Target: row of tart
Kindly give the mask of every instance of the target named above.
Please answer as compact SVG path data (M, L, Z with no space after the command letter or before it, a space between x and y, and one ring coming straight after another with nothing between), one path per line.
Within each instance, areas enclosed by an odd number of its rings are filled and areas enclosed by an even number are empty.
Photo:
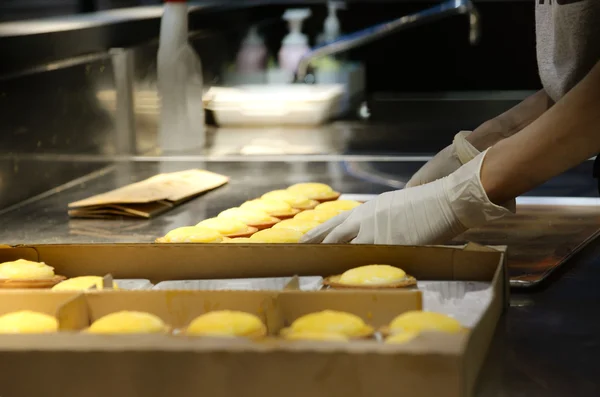
M50 288L54 290L64 291L68 290L75 291L83 291L92 288L103 289L103 278L99 276L81 276L68 279L63 276L55 274L54 268L42 262L35 262L22 259L14 261L0 263L0 288ZM335 275L325 278L324 285L333 288L397 288L411 286L416 284L416 279L408 275L401 268L383 264L373 264L354 268L339 275ZM118 285L113 281L112 289L118 289Z
M422 311L408 311L396 317L386 326L377 331L358 316L343 311L325 310L301 316L279 332L280 337L289 340L335 341L345 342L357 339L367 339L375 337L377 333L385 338L386 343L406 343L423 332L433 332L456 333L462 332L466 329L456 320L441 313ZM239 337L257 339L267 337L268 332L265 324L258 316L246 312L230 310L216 310L208 312L193 319L188 326L180 330L173 329L159 317L148 312L132 311L121 311L108 314L96 320L84 332L94 334L179 334L197 337ZM25 310L0 315L0 334L34 334L59 332L57 318L44 313Z
M345 211L351 210L362 203L352 200L339 200L340 193L334 191L330 186L320 183L301 183L290 186L286 189L277 190L266 193L257 199L246 201L238 207L231 208L219 213L217 217L204 220L194 226L180 227L169 232L163 237L156 239L157 243L297 243L308 231Z
M37 262L24 259L0 263L0 289L50 289L58 291L82 291L92 288L103 289L103 277L97 276L82 276L70 278L60 275L55 274L53 267L41 262ZM113 280L112 289L118 289L118 285Z

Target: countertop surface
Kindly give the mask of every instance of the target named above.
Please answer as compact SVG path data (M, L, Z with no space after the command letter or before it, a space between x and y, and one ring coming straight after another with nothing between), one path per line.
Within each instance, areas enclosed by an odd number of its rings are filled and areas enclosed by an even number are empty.
M343 192L367 194L374 194L400 187L423 162L390 158L384 161L349 160L339 159L328 161L263 161L259 159L244 162L204 161L199 160L141 161L125 161L103 164L94 173L15 206L0 213L1 230L0 241L5 244L35 243L150 242L176 227L193 224L265 192L302 181L322 181ZM535 290L513 291L509 309L499 325L478 386L477 396L600 396L600 379L598 375L600 348L600 318L597 314L600 300L600 241L595 241L575 256L556 274ZM232 178L228 185L208 193L152 220L93 220L69 219L66 210L68 203L164 172L190 168L202 168L228 175ZM560 196L593 197L597 195L595 182L591 177L591 163L587 162L530 193L536 196ZM37 167L43 169L51 166L42 162ZM73 162L73 167L83 167Z
M404 161L390 156L387 161L343 160L343 156L334 161L310 161L312 157L303 157L304 161L261 161L259 157L254 161L240 162L175 160L166 161L122 161L109 164L97 164L99 168L92 173L47 192L35 198L0 212L0 221L4 226L0 234L0 241L5 244L20 244L25 241L32 244L80 243L141 242L151 242L176 227L193 225L228 208L237 206L249 199L256 198L268 191L283 188L297 182L308 181L318 181L329 184L340 192L362 194L376 194L402 187L409 178L424 162L418 161ZM108 220L68 219L67 208L69 203L131 183L142 180L158 173L182 170L191 168L200 168L230 176L230 183L182 205L158 217L148 220L117 219ZM595 182L591 177L591 162L587 162L556 179L552 180L529 194L537 196L560 196L593 197L597 195ZM42 161L32 164L30 160L31 172L53 168L55 162ZM62 167L82 169L81 164L76 162L63 162Z

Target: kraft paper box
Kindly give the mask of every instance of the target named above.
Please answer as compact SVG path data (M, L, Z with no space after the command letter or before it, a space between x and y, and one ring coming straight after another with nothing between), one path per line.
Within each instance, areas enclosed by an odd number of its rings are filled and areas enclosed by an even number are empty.
M22 258L43 261L68 277L91 274L111 274L116 278L146 278L156 282L168 280L317 275L327 276L370 263L386 263L401 267L420 280L465 280L491 283L492 297L481 319L466 333L457 335L423 334L409 344L392 346L373 340L346 343L286 342L275 337L279 329L307 312L328 308L353 312L375 327L384 325L397 315L407 310L421 308L421 292L417 290L387 291L321 291L315 292L205 291L91 291L83 294L40 292L0 292L0 314L26 306L59 315L63 332L51 335L0 335L0 382L2 394L14 397L40 395L52 397L87 396L234 396L396 396L408 393L412 396L471 396L499 317L506 305L508 294L503 251L474 245L463 247L427 247L336 245L233 245L107 244L103 245L45 245L0 247L0 261ZM78 333L99 316L115 310L144 309L156 313L176 327L184 327L196 314L224 308L234 308L253 311L267 321L271 337L262 342L220 339L199 339L180 336L95 336ZM24 294L30 298L22 299L13 294Z

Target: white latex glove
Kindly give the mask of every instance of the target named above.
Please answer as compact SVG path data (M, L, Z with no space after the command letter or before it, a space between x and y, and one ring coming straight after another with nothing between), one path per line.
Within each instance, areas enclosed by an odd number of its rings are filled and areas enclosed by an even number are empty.
M307 233L301 242L306 243L343 243L350 242L355 244L420 245L445 243L468 229L502 217L514 211L514 202L509 203L506 208L493 204L489 199L480 182L480 170L487 150L445 178L418 187L385 193L351 211L341 214Z
M413 187L435 181L448 175L455 171L463 165L467 163L477 156L480 152L466 140L466 136L472 132L468 131L462 131L455 135L455 136L452 144L445 148L416 172L408 182L405 188Z

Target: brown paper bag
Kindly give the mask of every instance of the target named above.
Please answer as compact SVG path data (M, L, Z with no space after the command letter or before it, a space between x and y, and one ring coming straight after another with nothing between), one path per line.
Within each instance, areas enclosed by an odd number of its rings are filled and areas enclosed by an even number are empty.
M125 216L144 219L150 218L160 214L198 195L226 184L230 180L226 176L203 170L194 169L178 172L159 174L145 180L75 202L69 204L69 213L70 217L89 218L111 218Z

